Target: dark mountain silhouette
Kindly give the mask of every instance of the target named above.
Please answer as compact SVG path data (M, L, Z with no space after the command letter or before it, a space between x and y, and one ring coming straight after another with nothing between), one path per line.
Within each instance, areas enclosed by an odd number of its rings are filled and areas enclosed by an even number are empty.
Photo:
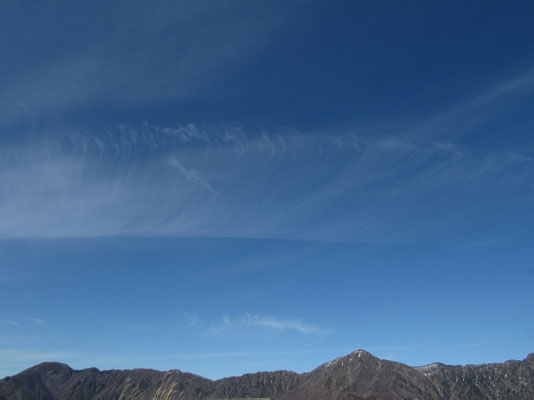
M72 370L68 365L57 363L42 363L13 376L0 380L0 400L21 400L30 399L53 400L111 399L119 400L134 399L170 400L175 399L192 400L242 398L269 398L279 400L315 400L413 399L534 399L534 354L530 354L525 360L491 364L460 366L450 366L437 363L421 367L411 367L400 363L379 359L361 349L346 356L322 365L309 373L299 374L287 371L262 372L213 381L196 375L175 370L164 372L144 369L99 371L95 368Z

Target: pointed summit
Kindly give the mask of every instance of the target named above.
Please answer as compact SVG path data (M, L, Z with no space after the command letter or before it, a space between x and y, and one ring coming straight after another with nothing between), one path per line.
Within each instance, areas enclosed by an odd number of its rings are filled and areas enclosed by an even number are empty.
M361 349L359 349L349 354L348 356L354 356L358 358L370 358L379 360L378 359L378 358L374 356L370 353L365 350Z

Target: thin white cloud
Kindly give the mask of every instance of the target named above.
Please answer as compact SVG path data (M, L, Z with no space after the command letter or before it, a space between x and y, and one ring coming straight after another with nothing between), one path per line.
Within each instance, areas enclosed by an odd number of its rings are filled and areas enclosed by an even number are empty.
M457 104L428 118L413 125L399 133L408 140L430 140L434 138L444 138L452 140L471 131L486 122L499 115L504 110L508 107L499 107L499 105L511 99L521 100L522 97L534 91L534 70L529 70L522 74L497 83L473 97Z
M441 151L452 154L456 156L463 156L467 155L466 152L461 149L456 145L452 143L448 142L435 142L433 145L435 148Z
M416 150L414 145L399 138L395 137L390 137L390 138L383 140L378 141L376 144L377 147L382 150L393 151L407 151Z
M216 337L239 334L260 330L266 332L291 333L291 332L306 335L326 335L330 333L330 329L326 329L304 322L300 319L280 319L274 316L268 315L246 314L240 317L232 318L227 315L223 316L220 322L210 325L208 329L204 329L202 333L207 336L216 336Z
M289 320L279 319L273 316L267 316L247 314L243 319L245 325L251 327L257 327L270 329L276 331L295 331L302 334L314 334L325 335L331 332L330 330L321 328L310 324L304 323L302 320L298 319Z
M14 320L10 319L3 319L5 320L0 320L0 326L9 326L13 327L14 326L18 326L20 325L19 321Z
M22 325L25 323L30 323L36 325L43 326L46 324L45 323L42 319L38 318L34 318L30 317L31 318L25 318L21 320L5 319L0 319L0 326L9 326L13 327Z
M494 198L500 205L494 214L506 213L506 203L528 202L534 177L534 162L528 154L507 150L474 154L450 141L434 141L415 144L398 135L379 140L327 134L311 136L292 131L249 133L240 128L202 128L192 124L171 128L145 124L139 127L121 127L99 134L80 134L61 139L45 135L37 141L6 145L0 150L0 238L51 237L94 237L114 235L153 236L157 235L362 241L368 242L415 241L449 232L451 237L457 237L453 233L487 220L477 210L492 206L487 199ZM530 222L517 218L511 220L516 233ZM509 189L495 192L495 184Z
M220 323L213 324L206 330L203 333L208 336L219 336L224 335L230 332L235 329L235 325L230 319L229 315L223 315L222 320Z
M38 318L31 317L26 319L28 320L28 321L36 325L43 326L47 325L46 324L42 319Z
M179 99L210 94L226 76L233 73L235 64L251 49L266 43L289 27L285 23L295 5L289 5L273 19L272 13L261 12L262 7L252 7L244 3L234 5L237 12L229 13L227 8L215 2L199 2L189 3L173 2L166 5L164 13L153 8L147 8L144 2L133 1L118 12L108 12L106 19L87 17L76 21L83 32L92 32L90 36L82 35L73 40L77 46L66 46L53 56L40 58L24 68L14 70L4 77L2 95L0 102L0 123L40 118L50 113L64 113L97 105L134 106L163 99ZM51 26L51 20L38 12L33 22L35 30L39 32L39 42L45 47L55 43L55 33L61 26ZM15 18L24 18L22 12L16 13L17 8L13 8ZM132 38L137 36L147 39L133 43ZM56 9L57 18L61 19L63 9ZM137 48L135 52L123 51L133 45ZM89 24L90 19L98 23ZM69 14L65 18L74 18Z
M184 314L184 318L186 319L186 325L185 323L186 328L193 328L199 326L201 322L200 317L199 319L198 315L188 314Z
M200 174L197 170L191 169L186 168L178 158L174 157L169 157L169 163L172 167L176 167L183 175L187 180L193 184L198 185L208 190L213 192L213 188L206 182L201 178Z

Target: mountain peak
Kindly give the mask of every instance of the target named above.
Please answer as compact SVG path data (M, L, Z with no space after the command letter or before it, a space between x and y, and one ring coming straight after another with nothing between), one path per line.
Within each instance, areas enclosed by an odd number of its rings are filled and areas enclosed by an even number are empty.
M379 361L379 359L374 356L370 353L362 349L359 349L349 354L335 359L320 366L315 370L328 369L333 367L340 368L346 368L352 365L353 366L358 364L367 363L370 361Z
M349 354L348 356L355 356L359 358L366 357L368 357L377 358L365 350L361 349L359 349Z
M38 372L45 371L49 374L71 375L72 370L69 365L63 363L55 362L43 362L38 364L23 371L22 373L34 373Z

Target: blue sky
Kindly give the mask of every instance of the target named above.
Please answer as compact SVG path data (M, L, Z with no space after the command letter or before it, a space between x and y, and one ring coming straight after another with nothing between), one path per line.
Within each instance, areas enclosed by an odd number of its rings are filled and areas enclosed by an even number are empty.
M361 347L379 356L418 366L431 362L474 363L521 359L534 350L533 246L534 236L534 40L532 3L431 1L317 2L161 2L57 3L10 2L1 6L0 41L4 53L0 77L0 376L10 375L41 361L58 360L75 367L181 369L214 378L271 369L308 370Z

